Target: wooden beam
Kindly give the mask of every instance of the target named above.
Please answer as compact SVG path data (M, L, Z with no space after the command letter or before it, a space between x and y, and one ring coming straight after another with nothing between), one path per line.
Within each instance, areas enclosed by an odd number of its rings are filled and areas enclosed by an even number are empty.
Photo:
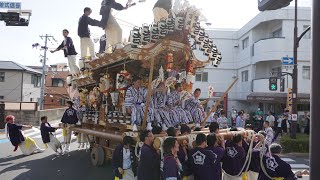
M228 88L224 93L215 104L214 107L213 106L210 112L209 112L207 116L201 123L202 127L204 125L212 113L216 111L217 108L220 103L226 96L234 85L238 80L238 78L235 79L235 80Z
M155 58L153 58L155 57L151 58L150 69L148 85L148 90L146 104L145 109L144 116L142 124L142 129L143 131L146 127L147 122L148 110L150 103L150 101L152 93L152 81L153 77L154 63Z

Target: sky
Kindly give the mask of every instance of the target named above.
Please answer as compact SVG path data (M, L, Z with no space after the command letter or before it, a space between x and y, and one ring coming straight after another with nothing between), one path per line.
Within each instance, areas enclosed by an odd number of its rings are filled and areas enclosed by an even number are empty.
M32 48L32 44L37 43L44 46L44 41L39 36L47 34L54 36L56 41L52 40L48 42L48 46L49 50L53 50L63 41L62 30L67 28L70 32L69 36L73 39L77 51L80 55L80 40L77 34L77 26L79 18L82 16L84 7L91 7L93 11L91 17L100 21L101 17L99 14L101 0L16 0L4 0L8 2L22 2L22 10L32 10L32 14L29 27L15 27L5 26L4 22L0 22L0 60L4 61L14 61L24 65L41 65L40 60L44 52L38 48ZM188 0L193 4L202 10L202 12L211 24L210 28L226 28L239 29L259 13L257 6L257 0ZM153 20L152 8L156 0L147 0L123 11L114 11L113 13L118 21L123 30L123 38L128 37L131 29L135 26L140 26L145 23L150 25ZM47 64L67 63L67 59L64 56L62 51L52 54L48 51L47 58ZM95 27L90 27L92 38L99 38L104 32L101 28ZM311 7L313 0L299 0L298 6L305 7ZM125 6L127 0L115 0ZM96 51L99 46L96 42ZM139 0L133 0L134 3ZM295 5L292 2L290 6ZM6 10L0 9L1 12Z

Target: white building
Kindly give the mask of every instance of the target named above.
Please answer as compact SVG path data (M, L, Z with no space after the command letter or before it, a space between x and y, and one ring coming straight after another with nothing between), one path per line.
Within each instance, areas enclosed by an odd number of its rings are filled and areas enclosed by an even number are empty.
M0 101L5 102L38 102L40 95L41 74L40 72L12 61L0 61Z
M208 86L213 86L216 92L224 92L237 76L239 80L228 95L228 112L230 112L232 107L238 110L244 109L247 112L255 112L259 106L265 113L270 110L276 113L281 113L286 106L287 88L292 88L292 82L291 77L284 76L286 79L285 88L285 92L279 92L280 84L281 72L292 72L292 70L282 70L282 57L293 57L294 8L287 8L278 10L262 12L255 17L240 29L238 30L215 29L207 30L207 32L222 53L223 58L218 68L211 66L204 68L203 72L198 72L195 77L195 83L193 87L202 89L202 98L207 98ZM298 51L298 111L302 111L309 110L310 105L310 53L311 41L310 31L301 39ZM298 8L298 34L300 35L311 23L311 8ZM269 91L269 76L278 77L278 91Z

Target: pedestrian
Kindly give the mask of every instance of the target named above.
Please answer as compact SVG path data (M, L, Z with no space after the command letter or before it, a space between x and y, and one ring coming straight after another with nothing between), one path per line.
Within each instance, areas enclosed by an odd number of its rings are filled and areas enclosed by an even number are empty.
M85 8L84 9L84 14L80 17L78 25L78 35L80 38L81 56L82 59L86 59L84 58L89 57L89 59L94 59L95 57L94 43L93 42L90 36L90 31L88 25L95 26L101 26L101 25L100 21L93 19L90 18L89 16L90 16L92 12L91 8L87 7Z
M113 170L115 174L115 177L121 180L134 180L136 179L137 171L137 160L134 152L134 148L132 147L133 143L133 139L129 136L125 136L123 139L123 142L116 147L114 153L113 151L112 164Z
M210 180L214 178L215 172L213 169L215 168L216 164L215 164L217 157L214 153L213 151L209 150L206 149L207 143L207 138L205 134L201 133L198 133L196 137L196 146L194 149L190 150L190 153L188 158L188 162L190 166L190 169L194 176L194 180Z
M220 129L227 129L228 127L228 120L225 115L225 112L223 111L220 112L221 117L219 119L218 117L218 122Z
M76 64L76 57L77 53L74 46L72 39L69 36L69 31L66 29L65 29L61 32L63 32L64 41L54 50L49 51L52 53L62 50L64 51L64 56L67 57L68 61L68 65L70 70L70 74L73 76L80 73L78 66Z
M287 134L288 130L287 126L288 128L287 124L288 118L288 114L285 113L283 116L283 120L282 118L281 124L282 132L285 134Z
M166 139L165 140L163 144L164 156L163 165L163 169L162 176L163 180L182 180L181 175L182 168L182 164L180 162L177 154L179 150L179 144L176 138L170 137Z
M220 180L222 179L222 172L221 161L224 155L225 151L225 144L224 137L222 136L218 136L215 134L209 134L207 137L207 145L206 149L213 152L215 158L214 165L215 163L213 170L212 168L213 173L213 177L216 177L213 179ZM219 142L220 144L217 143Z
M244 112L240 111L239 110L238 115L236 119L236 127L244 128L245 124L245 122L243 118L243 113Z
M71 127L74 127L76 123L77 123L79 119L78 120L77 111L71 106L73 106L73 102L71 101L67 101L67 105L68 107L65 111L61 120L62 124L63 122L63 127L64 145L64 153L69 153L70 151L70 145L72 132Z
M62 147L60 142L52 133L56 131L57 128L51 127L50 123L48 123L47 118L47 116L42 116L41 119L41 123L40 127L41 135L43 143L47 145L55 152L57 156L61 154L63 154ZM57 150L60 149L60 152Z
M304 131L304 133L309 135L310 133L310 114L307 112L306 111L304 117L305 121L307 121Z
M262 162L261 171L260 169L258 180L262 180L281 179L286 179L291 180L295 179L295 176L291 169L290 165L286 162L282 160L279 156L282 150L282 149L281 145L274 143L270 145L270 148L271 156L264 156Z
M224 171L223 179L226 180L242 180L242 176L241 176L244 163L246 154L244 149L242 146L242 137L240 134L236 134L238 135L233 136L232 140L227 140L225 147L226 147L225 154L222 161L223 163L222 168Z
M281 125L282 127L282 122L283 116L279 116L277 120L277 124L276 131L273 141L275 141L277 138L280 133L282 137L282 129Z
M266 121L270 122L269 123L269 126L272 128L274 128L275 117L273 116L271 111L268 111L268 116L266 117Z
M13 149L14 153L18 148L18 146L24 155L29 155L33 153L40 153L44 151L44 150L39 148L34 140L31 138L23 135L22 130L22 128L32 128L32 126L30 125L26 125L16 124L15 121L15 117L12 115L8 115L5 119L6 122L5 127L5 133L8 138L14 147L14 151Z
M265 121L263 127L264 125L264 130L266 134L266 139L265 137L266 145L270 146L273 141L274 136L274 132L273 130L269 125L269 121Z
M142 147L141 146L140 162L139 160L137 179L140 180L160 180L160 156L157 152L153 147L154 137L151 131L147 130L145 130L140 133L140 141L144 143Z

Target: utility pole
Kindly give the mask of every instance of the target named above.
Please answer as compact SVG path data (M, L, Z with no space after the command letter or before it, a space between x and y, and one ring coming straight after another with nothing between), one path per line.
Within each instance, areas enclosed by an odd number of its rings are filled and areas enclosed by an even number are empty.
M42 72L41 85L40 100L39 104L40 102L40 110L43 110L44 108L44 104L45 100L44 99L45 85L46 69L47 50L48 50L47 44L48 42L48 38L52 38L54 37L47 34L45 36L41 36L40 35L41 39L45 38L45 46L43 47L44 51L44 53L42 63Z
M295 4L294 27L294 39L293 52L294 66L292 76L293 83L292 84L292 110L291 114L298 114L297 111L297 107L298 89L298 66L297 68L298 62L297 52L298 44L298 35L297 18L298 12L297 8L297 4L298 0L295 0ZM296 139L297 124L297 120L296 119L294 120L291 119L291 130L290 137L294 139Z
M310 142L309 148L310 146L310 180L318 180L320 176L320 146L319 141L320 133L319 128L320 130L320 122L318 119L320 116L320 110L319 112L320 104L320 97L318 93L320 89L320 79L319 81L320 73L320 60L319 62L320 57L320 53L319 49L320 45L320 18L319 20L320 12L320 0L313 0L312 11L312 40L312 47L311 76L311 122L310 127L311 131Z

